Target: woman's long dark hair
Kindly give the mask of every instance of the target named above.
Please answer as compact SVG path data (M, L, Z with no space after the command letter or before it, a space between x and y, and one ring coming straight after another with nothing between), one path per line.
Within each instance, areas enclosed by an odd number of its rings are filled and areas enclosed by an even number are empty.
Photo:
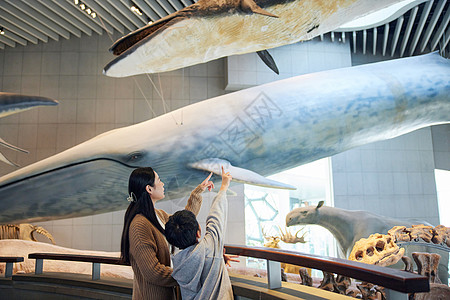
M121 261L128 264L130 263L129 256L129 248L130 244L129 239L129 228L133 219L137 214L141 214L145 217L164 235L164 231L159 222L156 215L152 199L145 189L147 185L154 187L155 179L155 173L151 167L137 168L130 174L128 189L128 194L133 198L133 202L131 202L125 214L124 221L124 226L121 241Z

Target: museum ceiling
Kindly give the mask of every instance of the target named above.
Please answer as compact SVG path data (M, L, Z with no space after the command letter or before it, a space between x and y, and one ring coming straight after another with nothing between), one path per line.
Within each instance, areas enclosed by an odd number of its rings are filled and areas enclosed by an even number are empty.
M0 0L0 49L24 46L56 40L79 38L83 34L88 35L118 32L124 35L151 22L159 19L196 2L192 0L39 0ZM443 49L443 54L448 57L450 33L449 25L450 15L447 0L406 0L401 2L402 8L392 15L384 14L384 19L370 23L345 26L316 39L326 39L336 42L351 42L352 51L370 55L379 54L394 56L409 56Z

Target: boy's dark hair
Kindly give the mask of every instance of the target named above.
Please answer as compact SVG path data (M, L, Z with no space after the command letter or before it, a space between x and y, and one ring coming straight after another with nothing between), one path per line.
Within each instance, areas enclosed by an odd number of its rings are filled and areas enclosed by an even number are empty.
M171 216L170 216L168 221L165 225L165 233L167 241L171 244L181 249L184 249L190 246L195 244L197 240L197 232L199 228L199 225L194 214L190 211L186 210L178 211Z

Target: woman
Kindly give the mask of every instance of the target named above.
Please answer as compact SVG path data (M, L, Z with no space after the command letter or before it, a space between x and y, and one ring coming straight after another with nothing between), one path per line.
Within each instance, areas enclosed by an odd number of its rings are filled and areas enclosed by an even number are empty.
M133 290L133 299L174 299L174 289L177 283L171 276L170 257L169 248L164 233L164 226L170 216L162 210L155 209L155 203L164 198L164 184L151 167L135 169L130 176L128 190L130 204L125 214L121 245L121 261L131 264L134 273ZM185 209L192 211L196 216L199 212L202 201L201 193L207 189L211 190L215 186L210 180L212 172L191 194Z

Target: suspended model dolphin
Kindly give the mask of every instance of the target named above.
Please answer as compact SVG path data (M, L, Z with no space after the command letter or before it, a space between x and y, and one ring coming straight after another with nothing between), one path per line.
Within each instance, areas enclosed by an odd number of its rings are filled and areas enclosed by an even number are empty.
M56 105L59 103L55 100L44 97L34 96L30 96L11 93L0 92L0 118L8 116L12 114L24 111L32 108L38 106L43 106ZM28 151L20 148L11 144L0 138L0 145L16 151L28 153ZM15 166L19 166L7 158L0 152L0 161Z
M0 178L0 222L34 221L87 215L123 209L127 204L126 198L128 177L134 167L152 166L164 181L168 199L180 198L187 195L203 179L206 170L220 174L220 164L230 170L235 180L264 186L286 188L290 187L263 177L362 145L398 136L426 126L450 122L450 62L436 53L427 55L304 75L266 84L199 102L142 123L107 132L63 152L13 172ZM183 114L183 126L173 122Z
M402 1L401 0L243 0L199 0L198 2L128 34L117 41L110 49L114 55L120 55L104 68L104 74L113 77L123 77L145 73L155 73L168 71L202 63L227 56L252 52L265 53L262 57L265 62L270 58L264 50L306 40L333 30L343 24L370 13Z

